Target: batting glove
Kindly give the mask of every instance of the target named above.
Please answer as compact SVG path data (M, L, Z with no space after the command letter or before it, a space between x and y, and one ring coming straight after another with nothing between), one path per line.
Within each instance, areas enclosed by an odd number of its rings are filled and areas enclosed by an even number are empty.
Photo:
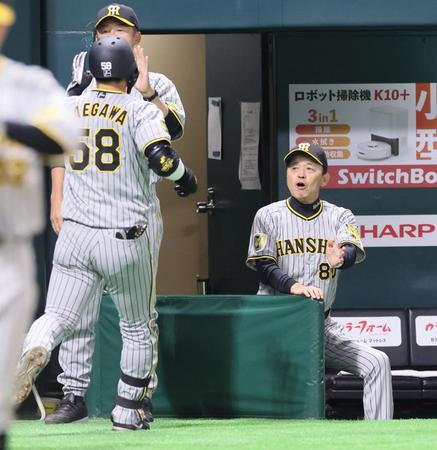
M193 174L192 170L185 166L185 172L183 176L179 180L175 182L175 190L180 197L185 197L196 192L197 190L197 177Z
M91 73L87 70L85 70L85 63L87 52L83 51L85 52L81 52L74 57L72 65L72 79L67 88L67 95L70 96L80 95L91 82L93 77Z

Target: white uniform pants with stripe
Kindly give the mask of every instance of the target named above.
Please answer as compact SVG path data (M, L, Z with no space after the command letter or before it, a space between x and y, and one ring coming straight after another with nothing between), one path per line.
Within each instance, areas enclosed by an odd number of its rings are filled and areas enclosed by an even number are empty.
M65 338L62 342L59 351L59 362L63 371L57 378L58 382L63 385L63 391L64 395L71 393L77 396L84 397L91 381L92 362L92 358L95 346L95 326L99 316L100 305L101 301L101 296L99 293L90 303L84 312L74 332ZM157 387L158 381L156 373L156 368L158 360L158 353L154 351L154 357L152 368L151 380L147 390L147 395L150 397ZM151 339L155 348L157 348L158 337L157 314L155 309Z
M21 346L35 308L37 291L34 274L34 253L31 239L24 239L19 242L0 242L0 340L2 347L0 358L0 434L5 433L10 423L13 413L12 390L13 380Z
M63 389L64 395L71 393L77 396L84 397L89 386L92 367L92 357L95 346L95 325L98 319L99 315L101 300L101 296L100 292L96 292L96 296L90 301L77 325L76 329L67 337L62 342L59 351L59 362L63 371L57 378L58 382L63 385ZM155 237L151 243L151 253L155 272L154 279L156 279L156 272L158 265L158 259L160 246L162 238L162 222L155 218L154 222L155 228L153 232ZM151 380L147 390L147 394L150 398L157 387L158 381L156 373L156 368L158 360L158 353L154 351L154 357L152 364ZM155 308L152 313L154 317L152 321L151 337L154 348L157 348L158 342L158 332L157 321L158 315Z
M325 356L326 366L332 369L346 371L363 378L363 399L364 415L365 419L378 419L380 420L393 418L393 400L392 383L390 362L388 356L384 353L367 345L358 343L347 339L342 336L342 328L329 317L325 320Z
M155 317L155 271L150 251L153 236L149 236L148 228L138 239L124 240L115 238L115 230L95 229L67 221L63 225L57 241L54 256L54 263L50 280L45 311L44 315L34 322L25 340L23 352L35 346L43 346L50 352L65 338L75 330L83 314L87 313L93 300L101 297L104 285L118 309L123 344L120 364L122 372L132 377L143 379L150 376L157 349L151 337L151 329L156 328Z

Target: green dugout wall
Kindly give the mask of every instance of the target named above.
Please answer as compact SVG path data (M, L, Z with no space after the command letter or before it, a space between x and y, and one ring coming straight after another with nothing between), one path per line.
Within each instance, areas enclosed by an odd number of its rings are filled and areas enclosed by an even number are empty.
M158 374L159 388L153 397L154 413L161 416L198 417L235 417L324 418L324 384L323 325L324 321L323 304L300 297L278 296L208 296L178 297L160 296L157 303L160 330ZM112 408L120 371L119 364L121 345L117 313L110 297L104 297L97 332L96 350L94 354L92 380L86 397L90 415L108 416Z

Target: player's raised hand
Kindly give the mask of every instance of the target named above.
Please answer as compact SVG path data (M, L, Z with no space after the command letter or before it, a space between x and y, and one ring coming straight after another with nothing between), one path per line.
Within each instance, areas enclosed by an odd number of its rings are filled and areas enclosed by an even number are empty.
M322 289L319 288L315 286L306 286L300 283L295 283L291 286L290 291L290 293L296 295L302 295L315 300L322 301L323 301L324 295Z
M148 56L145 55L143 49L139 44L133 48L133 52L139 73L135 86L135 88L143 94L143 96L148 97L152 96L154 93L154 89L150 86L148 63Z
M82 84L83 79L83 75L85 71L85 61L87 53L88 52L84 51L78 54L77 53L73 59L72 68L72 81L76 81L78 84Z
M72 66L72 78L66 90L68 95L80 95L86 87L90 84L92 79L92 75L89 71L85 69L85 64L87 52L83 51L75 55L73 59Z
M336 268L341 267L344 261L344 249L337 244L334 240L328 240L327 245L326 254L328 262L331 268Z

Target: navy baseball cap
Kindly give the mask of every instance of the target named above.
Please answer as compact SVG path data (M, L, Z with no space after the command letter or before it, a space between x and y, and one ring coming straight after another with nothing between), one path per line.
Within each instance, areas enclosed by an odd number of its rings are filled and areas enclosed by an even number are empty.
M5 0L0 0L0 25L5 26L10 26L14 24L16 15L11 1Z
M118 20L127 25L139 29L139 24L138 19L136 14L132 8L123 4L114 3L104 7L98 11L96 19L95 28L97 28L101 22L107 18L112 18Z
M302 154L308 156L314 160L323 167L323 173L326 174L328 167L328 163L325 152L322 147L315 143L306 142L302 142L290 150L284 158L284 162L287 168L293 158L297 154Z

